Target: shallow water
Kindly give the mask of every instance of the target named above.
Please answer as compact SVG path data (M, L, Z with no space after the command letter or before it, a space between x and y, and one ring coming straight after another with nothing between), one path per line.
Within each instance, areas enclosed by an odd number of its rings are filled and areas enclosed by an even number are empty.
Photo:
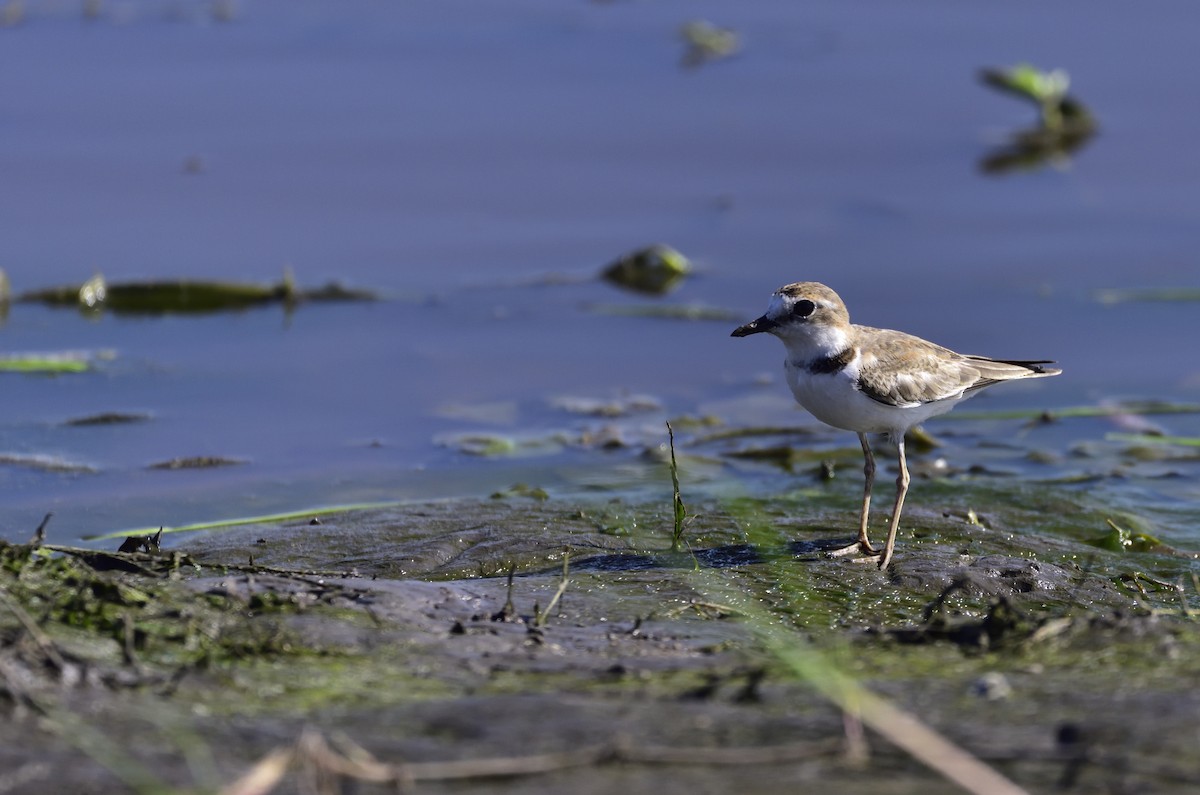
M779 283L814 278L836 287L860 323L905 329L967 352L1059 360L1065 376L991 391L969 409L1061 407L1124 396L1200 401L1200 368L1187 343L1167 343L1195 325L1196 303L1099 303L1096 289L1196 286L1198 166L1188 154L1200 123L1193 101L1195 6L1164 3L1153 17L1121 4L1011 4L990 8L918 4L528 3L478 4L243 3L228 23L176 2L109 4L89 23L74 4L27 2L21 23L0 31L0 72L8 76L0 132L0 260L17 292L85 279L99 269L111 280L175 277L276 281L287 265L307 287L335 279L382 292L384 301L190 317L127 318L15 304L0 331L2 351L113 350L116 357L88 375L45 377L4 374L0 453L49 455L97 469L92 474L0 466L0 536L22 541L49 509L54 541L120 528L175 524L336 502L486 493L521 480L563 490L628 489L662 471L639 461L641 448L661 445L661 419L710 413L739 424L812 424L791 406L779 377L780 347L770 339L730 340L731 322L687 322L604 314L603 305L704 304L749 320ZM1071 71L1074 91L1099 115L1101 134L1069 163L998 177L981 175L977 161L1035 118L1033 109L977 85L976 69L1025 61ZM995 461L1024 477L1061 477L1120 466L1120 444L1103 441L1111 421L1072 419L998 454L973 439L950 448L957 465ZM1103 480L1098 488L1135 512L1151 511L1177 544L1188 541L1198 464L1184 461ZM690 255L701 270L666 299L639 298L591 278L618 254L660 240ZM606 421L564 411L556 397L613 398L650 394L662 407L621 421L629 446L609 453L574 443ZM702 16L740 31L745 47L735 58L683 69L680 23ZM478 459L454 447L455 435L483 430L538 441L524 458ZM147 471L149 463L191 455L230 456L246 463L211 471ZM61 422L104 411L149 412L142 424L79 428ZM741 466L749 488L787 488L789 476ZM1200 436L1194 414L1154 419L1168 434ZM1063 457L1044 474L1023 463L1031 446ZM1016 435L1019 421L969 426L992 440ZM828 434L818 444L853 445L853 439ZM719 464L696 478L729 478Z

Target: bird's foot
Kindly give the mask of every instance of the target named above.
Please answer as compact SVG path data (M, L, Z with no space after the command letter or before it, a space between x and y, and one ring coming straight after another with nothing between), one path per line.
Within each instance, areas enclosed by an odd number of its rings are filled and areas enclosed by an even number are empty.
M879 556L878 551L867 540L860 540L844 547L834 549L827 552L827 556L835 558L856 555L862 555L862 558L855 558L855 562L866 560L870 560L872 556L877 560Z

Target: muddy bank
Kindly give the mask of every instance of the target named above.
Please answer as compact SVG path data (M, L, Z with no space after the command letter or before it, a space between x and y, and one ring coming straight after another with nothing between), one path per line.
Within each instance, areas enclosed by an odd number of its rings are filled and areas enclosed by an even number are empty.
M823 554L848 538L853 515L833 507L751 499L693 506L686 551L670 552L671 506L522 500L441 503L167 539L163 553L114 556L5 547L0 582L0 792L219 791L255 770L279 792L334 791L354 779L360 792L385 791L397 780L420 792L770 792L816 784L844 792L951 792L959 789L871 729L865 732L785 662L767 632L817 656L829 676L846 673L1029 791L1184 792L1200 785L1194 722L1200 645L1191 612L1193 560L1173 553L1112 553L1085 542L1103 508L1058 500L1054 514L1024 489L982 518L953 509L914 511L889 572Z

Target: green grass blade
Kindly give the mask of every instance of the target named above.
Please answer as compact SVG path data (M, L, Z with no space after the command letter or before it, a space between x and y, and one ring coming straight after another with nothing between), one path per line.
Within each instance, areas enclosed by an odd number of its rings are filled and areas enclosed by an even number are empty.
M171 527L165 526L161 527L164 534L219 529L255 524L279 522L358 511L395 507L406 504L402 501L379 501L320 507L316 508L204 522ZM106 540L157 533L160 527L146 527L115 531L95 535L83 536L84 540L93 541Z
M1105 439L1111 441L1118 441L1142 444L1170 445L1192 447L1200 447L1200 437L1189 437L1165 436L1146 434L1116 433L1109 433L1105 435Z
M92 366L86 357L71 354L57 355L17 355L0 357L0 372L34 373L51 374L87 372Z

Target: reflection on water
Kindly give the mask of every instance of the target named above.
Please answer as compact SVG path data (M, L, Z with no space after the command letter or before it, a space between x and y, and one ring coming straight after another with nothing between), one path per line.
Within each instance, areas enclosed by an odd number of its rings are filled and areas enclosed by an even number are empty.
M22 541L50 509L53 541L119 528L175 524L334 502L492 493L521 481L564 491L659 489L660 463L642 459L666 418L714 416L730 425L807 424L779 381L779 352L744 349L728 338L729 316L753 318L774 286L799 279L827 282L845 297L859 323L904 329L960 350L1008 358L1055 357L1065 376L974 403L971 408L1055 408L1126 396L1200 401L1200 368L1167 341L1195 323L1196 303L1100 303L1096 290L1195 288L1195 168L1177 157L1192 146L1195 6L1169 3L1155 15L1067 2L1028 17L1021 9L872 4L862 7L761 4L574 4L534 0L500 10L449 3L344 7L316 2L249 5L220 24L139 2L85 24L55 3L25 3L21 23L0 31L0 71L8 75L0 154L0 259L16 294L104 275L113 282L192 280L273 284L286 266L306 285L334 281L380 294L379 302L257 308L202 316L89 316L14 303L0 331L2 352L105 352L84 371L48 376L5 372L0 438L0 534ZM972 80L989 63L1043 62L1066 66L1106 132L1071 168L988 180L972 164L1028 119L1028 108L1003 106ZM1051 458L1047 479L1093 475L1130 507L1166 511L1195 497L1196 465L1187 456L1144 461L1106 437L1108 419L1068 420L1029 436ZM661 240L689 258L694 270L664 298L616 289L599 277L607 263ZM738 56L681 69L679 28L700 13L738 35ZM1014 434L1017 424L983 423L980 440L955 444L950 464L1036 476L1025 447L999 454L982 442ZM744 487L788 488L797 475L729 463L694 463L694 486L718 489L732 470L747 472ZM481 457L445 440L467 438L558 440L547 455ZM659 408L615 420L569 412L564 397L615 403L630 395L652 395ZM151 463L197 457L239 459L238 467L156 471ZM1198 436L1194 415L1159 420L1171 436ZM80 424L71 420L108 414L144 417L141 422ZM1063 35L1087 12L1090 39ZM813 444L836 449L840 437L818 435ZM1131 13L1146 35L1127 37Z

